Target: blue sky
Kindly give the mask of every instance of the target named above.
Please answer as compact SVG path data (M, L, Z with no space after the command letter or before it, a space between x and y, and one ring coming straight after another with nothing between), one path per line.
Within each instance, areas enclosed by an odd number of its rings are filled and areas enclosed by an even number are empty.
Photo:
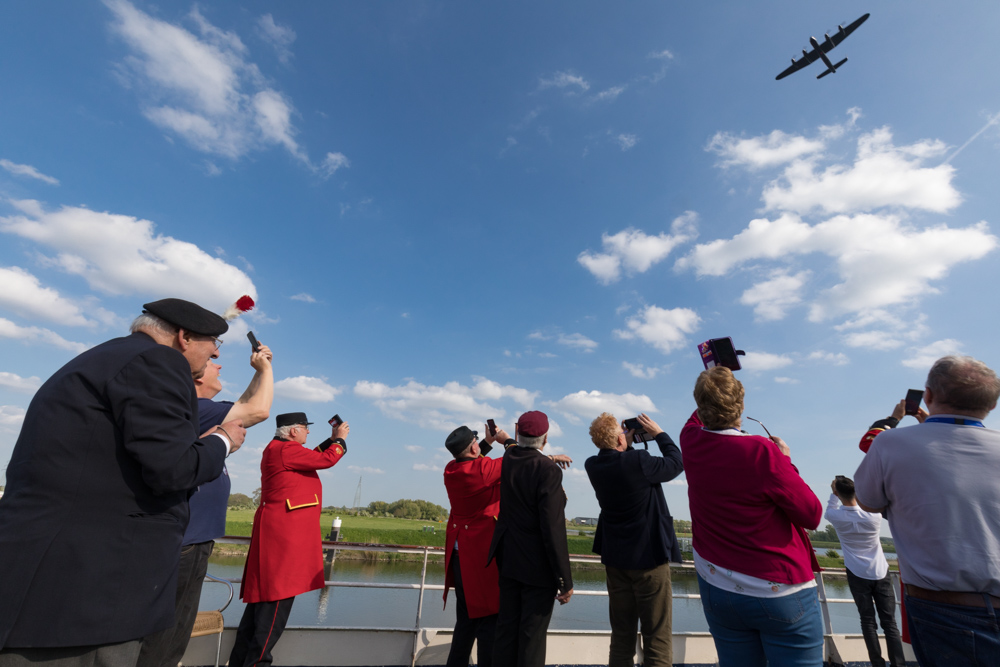
M8 6L0 33L0 427L0 461L7 461L34 389L76 353L122 333L145 301L179 295L219 311L245 292L257 298L258 309L235 324L221 351L226 399L238 396L250 378L247 328L274 349L278 388L273 414L302 409L321 424L336 411L352 424L349 455L324 474L324 504L351 504L361 475L363 502L421 497L447 505L441 478L450 428L494 418L508 429L524 409L542 409L552 418L551 447L576 459L565 479L569 515L596 516L598 509L582 465L594 451L586 426L602 410L624 419L645 410L675 437L692 410L698 341L732 335L745 357L746 411L786 440L806 481L825 500L832 476L856 470L860 435L912 387L919 388L933 359L956 350L1000 367L990 286L997 284L996 169L1000 152L1000 92L990 75L1000 6L980 2L936 3L620 3L176 3L111 1L74 3L36 2ZM872 18L833 52L850 62L818 82L820 63L777 83L774 78L805 45L868 11ZM229 464L236 492L259 486L259 456L273 429L258 425ZM664 487L674 516L689 518L683 478Z

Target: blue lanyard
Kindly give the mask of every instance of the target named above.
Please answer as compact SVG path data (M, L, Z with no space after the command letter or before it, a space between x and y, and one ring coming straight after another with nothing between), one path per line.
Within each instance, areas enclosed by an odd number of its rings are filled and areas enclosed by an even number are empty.
M934 422L935 423L942 423L980 427L985 428L983 422L969 418L937 417L929 417L925 419L924 423Z

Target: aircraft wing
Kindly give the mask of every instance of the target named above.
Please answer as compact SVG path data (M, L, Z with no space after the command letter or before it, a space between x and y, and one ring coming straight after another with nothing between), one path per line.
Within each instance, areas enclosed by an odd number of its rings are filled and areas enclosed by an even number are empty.
M820 47L824 52L828 52L841 42L869 18L870 14L867 13L846 27L839 30L827 40L825 39L820 43Z
M797 71L806 67L815 61L821 59L820 50L814 48L813 50L805 54L797 60L793 59L793 64L776 76L776 80L782 79Z

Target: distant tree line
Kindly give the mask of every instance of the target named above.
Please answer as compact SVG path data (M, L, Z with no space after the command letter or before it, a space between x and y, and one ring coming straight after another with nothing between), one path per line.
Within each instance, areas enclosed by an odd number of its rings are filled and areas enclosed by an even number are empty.
M400 499L394 502L374 501L369 504L366 509L369 516L389 516L400 518L433 521L445 521L449 513L447 509L439 505L423 500Z

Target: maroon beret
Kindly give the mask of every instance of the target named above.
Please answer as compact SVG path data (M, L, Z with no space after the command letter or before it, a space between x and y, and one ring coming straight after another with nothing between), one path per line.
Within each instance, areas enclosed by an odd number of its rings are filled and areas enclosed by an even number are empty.
M519 433L529 437L539 437L545 435L549 429L549 422L545 413L538 411L530 411L521 415L517 422L518 432Z

